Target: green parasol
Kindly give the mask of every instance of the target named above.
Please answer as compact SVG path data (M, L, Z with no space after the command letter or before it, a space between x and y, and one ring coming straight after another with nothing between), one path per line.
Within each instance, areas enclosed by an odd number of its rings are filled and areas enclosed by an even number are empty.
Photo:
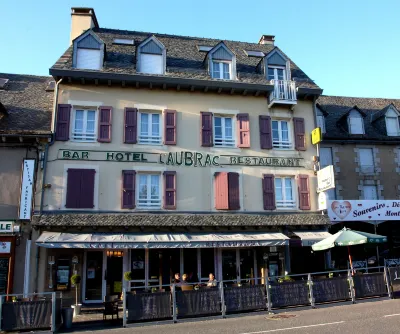
M350 253L350 246L371 243L382 243L387 242L387 237L379 235L363 232L351 230L347 228L344 228L335 234L324 239L319 242L311 246L314 251L319 251L328 249L332 248L336 246L348 246L349 259L352 272L353 272L352 260Z

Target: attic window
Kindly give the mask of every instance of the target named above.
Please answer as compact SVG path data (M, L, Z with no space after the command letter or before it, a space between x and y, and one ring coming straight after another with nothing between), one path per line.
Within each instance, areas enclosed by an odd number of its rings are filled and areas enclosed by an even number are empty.
M103 64L104 44L101 40L90 31L88 31L74 41L74 67L79 69L100 70Z
M260 51L256 51L244 50L245 54L249 57L264 57L265 55L264 53Z
M355 110L352 110L349 115L348 118L348 123L349 133L355 135L365 134L364 128L364 125L363 118L361 114Z
M138 48L138 72L142 73L151 74L164 74L165 70L166 56L166 51L164 46L156 37L152 36L140 44Z
M388 109L390 110L386 113L385 118L387 134L389 136L399 136L400 132L399 127L399 118L397 114L394 110L390 109Z
M324 114L323 114L319 108L317 108L317 127L319 127L321 128L321 132L324 134L326 133L325 118Z
M47 86L46 89L46 91L54 91L55 87L55 81L50 81Z
M130 39L127 39L117 38L113 40L113 44L130 45L134 45L134 40Z
M212 48L213 50L213 47L207 46L198 45L198 47L197 45L199 51L202 52L209 52Z
M0 89L5 89L7 82L8 84L9 79L1 78L0 79Z

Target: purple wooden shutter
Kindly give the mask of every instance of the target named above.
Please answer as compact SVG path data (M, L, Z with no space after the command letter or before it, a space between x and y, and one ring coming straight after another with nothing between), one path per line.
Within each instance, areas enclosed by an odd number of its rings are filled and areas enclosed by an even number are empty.
M137 114L138 112L136 108L125 108L124 137L124 143L128 143L135 144L137 143Z
M309 176L307 175L299 175L298 179L299 199L299 208L302 210L311 210L310 199L309 180Z
M107 143L111 142L112 118L112 107L105 107L103 106L99 108L99 116L98 137L98 142L107 142Z
M300 151L304 151L306 150L305 139L305 127L304 118L293 118L294 126L295 145L295 149Z
M77 208L81 209L85 208L92 209L94 208L94 198L95 176L96 171L93 169L71 169L71 168L67 170L68 175L67 178L67 185L66 208Z
M80 208L84 208L93 209L94 207L94 197L95 179L95 175L96 171L93 169L82 169L81 193L80 206Z
M261 149L272 149L273 145L272 144L272 133L271 122L271 118L270 116L260 115L259 118L260 141L260 145Z
M214 192L215 208L218 210L227 210L229 209L228 188L228 173L224 172L217 172L216 174L215 172L214 185Z
M135 208L135 178L136 172L132 170L123 170L122 173L122 185L121 204L121 208L124 209L131 209Z
M175 210L176 208L176 172L174 171L167 171L165 172L164 173L164 187L165 191L164 204L164 208L166 209Z
M237 114L237 129L238 143L238 147L243 148L249 148L250 146L250 129L249 114L247 113L239 113L241 114Z
M232 210L239 210L240 208L240 201L239 180L239 173L229 172L228 175L228 189L229 209Z
M263 202L264 210L274 210L276 209L275 198L275 194L274 175L272 174L265 174L264 173L262 182L263 196Z
M174 110L165 110L164 113L164 144L167 145L176 145L177 136L176 132L177 128L176 115L176 111Z
M210 112L201 112L201 146L205 147L209 147L213 146L213 114Z
M56 128L55 139L58 141L68 141L69 139L70 117L71 109L71 105L67 104L59 104L58 107L57 113Z

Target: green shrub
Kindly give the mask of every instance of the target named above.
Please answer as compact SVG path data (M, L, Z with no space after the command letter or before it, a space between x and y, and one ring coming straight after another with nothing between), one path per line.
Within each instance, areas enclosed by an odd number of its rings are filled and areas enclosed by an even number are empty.
M126 281L130 281L133 280L133 273L130 271L128 271L124 273L124 278Z
M77 274L75 274L71 276L71 281L72 285L76 285L75 286L81 283L81 276Z

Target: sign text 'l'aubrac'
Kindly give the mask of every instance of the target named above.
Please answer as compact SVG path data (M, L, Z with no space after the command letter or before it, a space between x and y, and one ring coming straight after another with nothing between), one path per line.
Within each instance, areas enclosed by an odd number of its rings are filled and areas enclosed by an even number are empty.
M58 159L65 160L109 161L112 162L127 162L154 163L166 165L178 165L200 167L227 165L268 166L277 167L302 167L302 158L282 157L245 156L229 155L216 155L205 153L187 151L183 152L156 153L144 152L110 151L94 151L72 150L59 150Z

